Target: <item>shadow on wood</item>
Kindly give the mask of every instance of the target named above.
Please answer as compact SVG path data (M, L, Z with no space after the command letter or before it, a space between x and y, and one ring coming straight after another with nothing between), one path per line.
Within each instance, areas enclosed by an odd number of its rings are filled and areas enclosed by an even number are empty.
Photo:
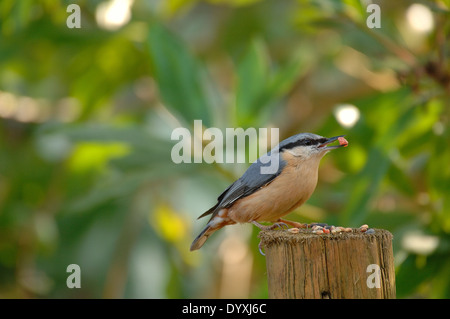
M353 298L378 299L395 298L395 274L392 244L392 234L385 230L375 229L375 233L366 234L355 229L350 233L324 234L320 235L314 234L309 230L300 229L298 233L292 233L286 230L270 231L261 231L259 235L266 254L266 262L268 281L269 298L321 299L328 298Z

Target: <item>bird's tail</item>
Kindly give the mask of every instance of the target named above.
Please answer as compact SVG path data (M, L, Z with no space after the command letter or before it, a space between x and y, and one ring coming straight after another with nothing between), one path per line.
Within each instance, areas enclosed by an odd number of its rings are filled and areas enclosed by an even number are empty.
M201 248L211 234L213 233L221 227L217 227L217 225L214 226L210 221L206 226L201 232L194 240L191 245L190 250L191 251L197 250Z

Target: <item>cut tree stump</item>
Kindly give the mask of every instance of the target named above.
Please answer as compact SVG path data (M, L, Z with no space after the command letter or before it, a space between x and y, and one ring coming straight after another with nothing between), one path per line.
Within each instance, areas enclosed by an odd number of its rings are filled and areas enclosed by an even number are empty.
M396 298L394 261L392 246L392 234L386 230L376 229L374 233L370 234L363 233L356 229L349 233L324 234L318 235L307 229L299 229L299 233L292 233L286 230L277 230L261 231L259 235L263 249L265 250L268 281L269 298L298 299L341 299L383 299Z

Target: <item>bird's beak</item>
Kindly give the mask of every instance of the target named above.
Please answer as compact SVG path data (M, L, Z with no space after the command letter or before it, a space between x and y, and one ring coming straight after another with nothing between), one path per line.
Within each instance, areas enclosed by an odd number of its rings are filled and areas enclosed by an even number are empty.
M329 150L348 146L348 142L347 141L344 137L346 135L340 135L342 136L337 136L329 138L323 143L318 145L318 148L322 148L325 150ZM336 141L337 140L339 140L339 145L327 146L327 145Z

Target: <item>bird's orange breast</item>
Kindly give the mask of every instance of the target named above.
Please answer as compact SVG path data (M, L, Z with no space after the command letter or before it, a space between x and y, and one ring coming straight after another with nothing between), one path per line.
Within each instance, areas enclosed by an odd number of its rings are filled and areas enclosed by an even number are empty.
M318 174L318 160L313 160L303 161L289 154L283 157L287 163L282 173L278 176L269 184L261 188L254 193L235 202L228 210L228 217L232 220L236 222L242 223L254 221L276 221L304 203L311 195L316 187Z

